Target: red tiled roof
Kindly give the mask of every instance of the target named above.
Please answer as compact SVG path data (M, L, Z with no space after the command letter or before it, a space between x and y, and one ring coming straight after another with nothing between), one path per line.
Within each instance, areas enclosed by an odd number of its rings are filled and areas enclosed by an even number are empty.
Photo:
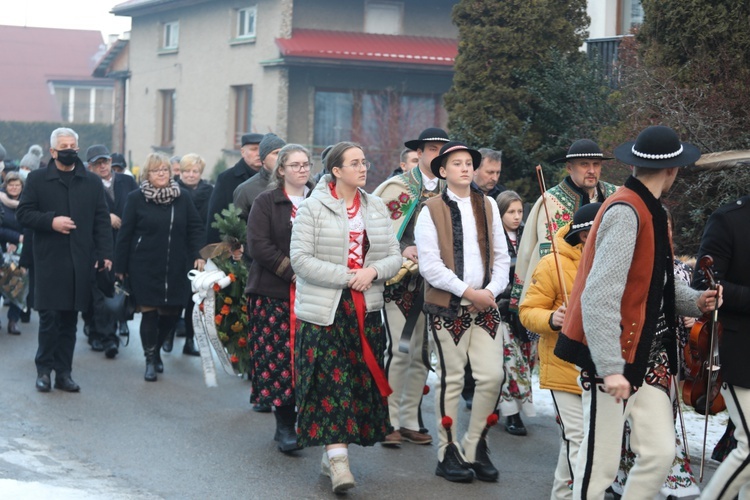
M290 38L277 38L276 42L281 52L282 56L286 57L395 63L415 65L453 66L457 52L457 41L453 39L430 37L391 35L303 29L296 29Z
M0 26L0 67L2 71L0 78L0 120L9 121L61 121L61 115L54 95L51 94L48 84L51 80L79 82L93 81L92 72L104 47L101 31L59 29L10 26ZM104 84L111 85L106 79Z

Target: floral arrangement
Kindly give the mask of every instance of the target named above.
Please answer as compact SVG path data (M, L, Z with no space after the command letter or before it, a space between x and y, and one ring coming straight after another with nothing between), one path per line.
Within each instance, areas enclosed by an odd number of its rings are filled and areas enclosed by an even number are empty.
M215 321L218 337L224 346L229 356L230 361L238 374L248 373L250 368L250 351L247 340L248 310L244 297L244 291L247 280L248 272L246 265L241 261L235 261L232 257L232 252L242 247L242 243L246 237L246 225L240 217L241 211L231 203L228 208L215 215L216 222L212 223L212 227L218 229L223 241L216 247L211 258L215 265L229 277L231 282L228 286L222 289L218 284L214 284L215 300Z

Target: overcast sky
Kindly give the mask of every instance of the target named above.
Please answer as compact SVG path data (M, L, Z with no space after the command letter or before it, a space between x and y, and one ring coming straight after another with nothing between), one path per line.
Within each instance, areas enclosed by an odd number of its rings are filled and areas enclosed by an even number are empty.
M12 25L23 26L97 30L101 31L105 40L110 33L119 35L130 29L130 17L115 16L109 13L113 6L125 2L122 0L2 0L0 10L0 25Z

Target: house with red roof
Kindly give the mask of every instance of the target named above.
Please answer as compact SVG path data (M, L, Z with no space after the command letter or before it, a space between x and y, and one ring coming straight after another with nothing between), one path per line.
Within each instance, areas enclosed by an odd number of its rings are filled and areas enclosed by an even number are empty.
M0 29L0 66L3 70L0 80L0 121L76 123L100 123L109 124L113 122L112 81L93 77L92 72L106 47L100 31L8 26L2 25Z
M458 0L128 0L113 8L113 14L131 17L127 118L127 148L138 162L155 149L179 155L194 151L205 158L210 168L223 158L231 166L239 157L240 137L247 132L274 132L287 141L309 146L316 154L329 145L346 139L360 142L382 178L396 166L404 140L413 139L427 126L446 126L447 118L441 99L452 83L454 60L457 54L457 30L451 19L451 10Z

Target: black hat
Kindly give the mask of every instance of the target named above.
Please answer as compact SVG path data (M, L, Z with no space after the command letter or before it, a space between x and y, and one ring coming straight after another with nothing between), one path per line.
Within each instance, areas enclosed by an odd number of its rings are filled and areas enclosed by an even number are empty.
M418 139L408 141L404 143L405 147L415 151L418 149L422 149L425 142L449 142L448 134L442 129L434 127L425 129L421 132Z
M431 162L431 170L435 176L441 179L445 179L441 174L440 176L439 170L443 162L447 157L450 154L457 151L466 151L471 155L474 171L478 168L482 159L482 155L476 150L468 148L464 143L457 141L449 141L441 147L439 155L434 158Z
M119 153L113 153L111 154L112 166L114 167L119 166L123 168L123 169L126 168L126 163L125 159L123 155Z
M623 143L614 150L615 157L622 162L632 166L659 169L686 166L695 163L701 156L699 149L692 144L680 142L679 138L674 130L666 126L659 125L648 127L640 132L636 140Z
M241 145L243 146L249 144L260 144L264 136L264 134L254 133L243 134L241 140Z
M573 216L573 220L570 224L570 229L568 233L564 238L566 242L573 246L574 246L581 242L577 234L586 230L590 230L593 224L602 203L597 202L584 205L577 210Z
M614 158L610 157L605 157L599 147L594 141L587 139L581 139L574 142L569 149L565 157L554 160L553 163L562 163L573 160L583 158L589 158L603 160L610 160Z
M93 163L102 158L111 159L110 154L106 146L100 144L89 146L86 152L87 163Z

